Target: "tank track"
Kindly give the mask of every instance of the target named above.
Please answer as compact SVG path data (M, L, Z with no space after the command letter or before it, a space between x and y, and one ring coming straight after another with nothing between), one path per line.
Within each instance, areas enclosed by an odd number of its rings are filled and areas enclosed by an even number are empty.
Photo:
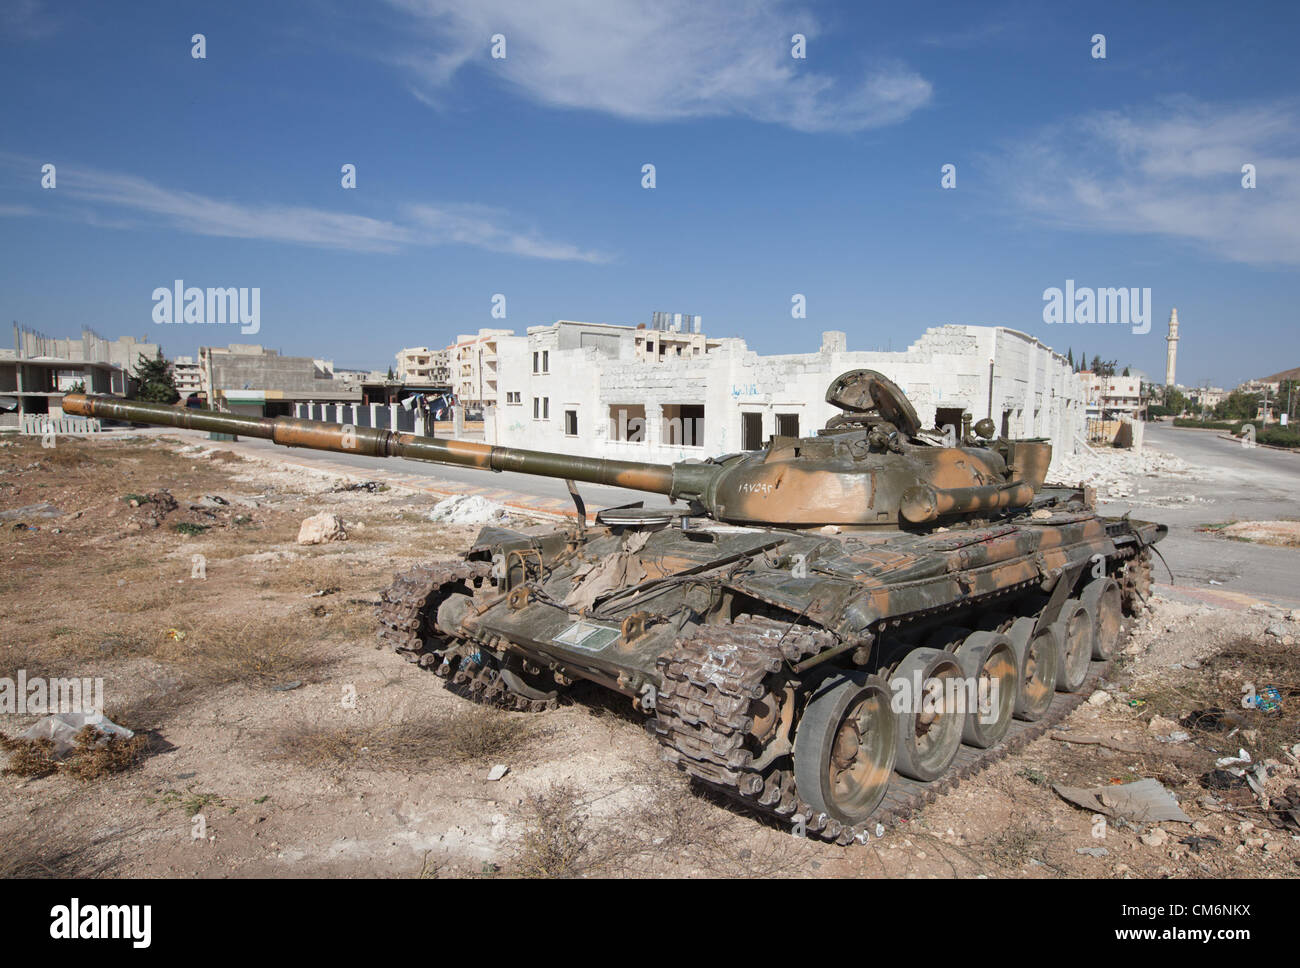
M408 661L430 669L446 680L450 690L474 701L506 709L534 712L556 708L558 699L533 699L514 692L472 643L457 643L433 628L431 620L446 593L438 593L447 586L473 582L488 577L492 566L485 562L450 561L420 565L396 574L390 587L381 594L377 612L380 627L377 634L381 641ZM445 643L443 648L431 647L430 641Z
M1045 717L1033 724L1014 719L1006 738L992 749L978 750L963 744L947 774L927 784L894 774L884 801L867 821L850 826L815 811L798 796L792 767L777 767L761 773L745 743L754 724L755 703L775 702L766 681L788 661L794 663L825 649L835 641L827 632L760 619L749 619L728 625L703 627L677 640L675 652L658 660L663 681L649 727L663 745L663 759L741 804L792 826L801 821L806 832L837 844L866 843L907 822L921 808L954 789L960 781L973 776L1037 739L1063 720L1088 697L1111 663L1091 661L1087 679L1077 693L1057 693ZM1010 588L987 598L1003 597Z

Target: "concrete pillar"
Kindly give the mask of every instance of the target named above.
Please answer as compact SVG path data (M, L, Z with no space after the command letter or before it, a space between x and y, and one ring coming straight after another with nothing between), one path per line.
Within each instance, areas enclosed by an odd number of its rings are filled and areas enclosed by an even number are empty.
M413 433L418 436L427 436L425 418L422 412L416 412L414 415L414 424Z
M389 409L389 429L395 431L397 427L399 404L395 403L391 403L388 405Z
M370 411L370 425L372 428L377 427L378 421L378 416L379 404L373 402L369 405Z
M663 424L663 404L647 403L645 408L646 414L645 440L647 446L652 452L664 445Z
M350 422L353 427L358 426L358 405L354 403L348 406L350 406L351 417Z
M453 437L457 439L463 439L465 434L463 405L457 403L453 408Z

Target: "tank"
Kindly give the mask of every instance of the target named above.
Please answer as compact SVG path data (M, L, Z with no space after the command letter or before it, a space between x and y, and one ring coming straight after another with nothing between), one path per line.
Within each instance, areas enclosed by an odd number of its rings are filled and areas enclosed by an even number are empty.
M789 828L844 844L870 841L960 781L1045 732L1085 698L1113 656L1128 617L1140 612L1151 589L1150 549L1168 530L1159 524L1098 516L1090 489L1045 483L1052 448L1047 440L996 438L991 420L925 429L903 392L879 372L855 369L832 381L825 399L840 411L815 437L772 437L761 450L669 465L564 455L289 418L260 418L69 393L62 404L68 414L265 438L286 446L437 462L565 479L578 511L571 524L522 530L485 526L462 559L425 563L397 574L378 605L378 636L403 658L430 670L465 697L526 712L550 709L580 680L625 695L669 761L701 783ZM663 494L662 508L636 502L588 516L577 485L584 482Z

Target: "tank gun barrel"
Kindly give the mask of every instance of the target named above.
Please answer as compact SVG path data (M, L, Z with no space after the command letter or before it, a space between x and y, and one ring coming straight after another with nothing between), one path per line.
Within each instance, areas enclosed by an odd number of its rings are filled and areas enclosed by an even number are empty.
M666 494L673 493L674 468L668 465L577 456L419 436L413 434L288 417L269 418L191 409L163 404L120 400L112 397L72 393L63 397L62 409L68 414L268 439L279 445L377 457L395 457L496 471L507 471Z

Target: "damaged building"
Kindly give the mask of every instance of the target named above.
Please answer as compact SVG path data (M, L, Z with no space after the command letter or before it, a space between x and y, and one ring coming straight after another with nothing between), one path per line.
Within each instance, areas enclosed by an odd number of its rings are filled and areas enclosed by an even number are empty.
M771 436L814 435L837 410L823 400L828 385L839 374L855 368L877 369L904 388L925 426L960 425L962 412L993 419L999 432L1010 437L1049 437L1059 450L1073 451L1086 423L1086 391L1065 358L1029 335L1005 327L949 325L929 329L907 349L895 352L850 350L844 332L826 332L817 352L763 356L749 349L742 338L707 338L697 326L633 327L565 321L530 328L525 337L496 335L496 400L485 401L485 433L491 443L611 458L666 462L761 448Z

